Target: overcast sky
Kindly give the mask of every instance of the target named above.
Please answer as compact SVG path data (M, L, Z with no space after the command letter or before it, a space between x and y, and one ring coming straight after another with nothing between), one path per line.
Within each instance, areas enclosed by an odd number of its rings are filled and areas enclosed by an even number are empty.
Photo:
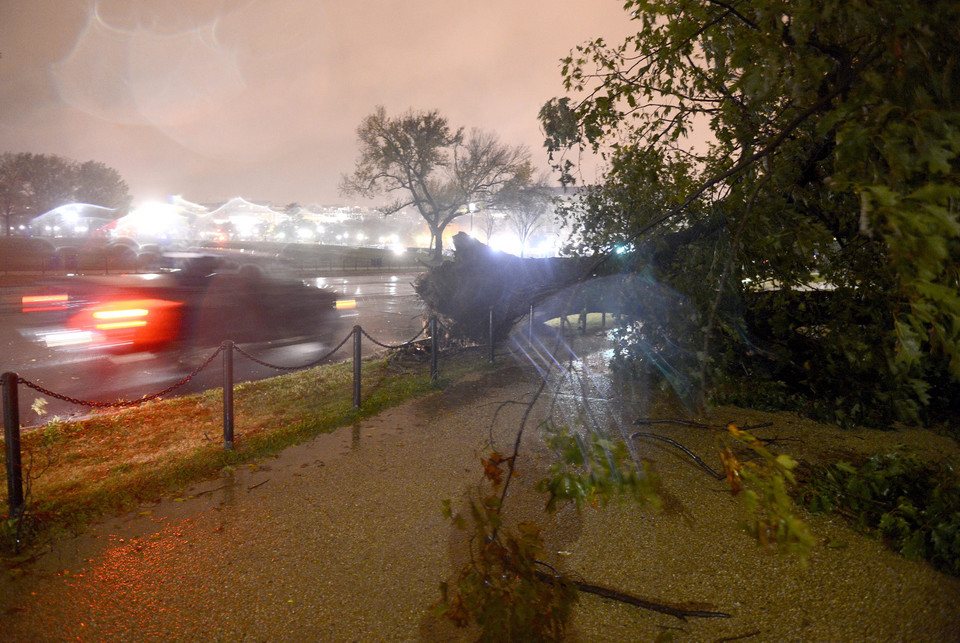
M337 193L340 176L351 171L356 160L356 126L380 104L393 116L409 109L438 109L455 126L493 131L503 143L527 145L537 163L547 168L537 114L544 101L563 94L559 60L576 45L599 36L618 43L631 27L620 0L79 0L0 0L0 151L55 154L79 161L95 160L117 169L128 183L136 203L173 194L195 202L223 201L235 196L277 203L326 204L355 202Z

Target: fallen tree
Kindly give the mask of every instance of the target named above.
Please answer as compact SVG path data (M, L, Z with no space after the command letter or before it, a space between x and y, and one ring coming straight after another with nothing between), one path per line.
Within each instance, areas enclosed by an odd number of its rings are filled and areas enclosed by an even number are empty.
M454 236L455 259L432 267L417 278L414 287L430 314L437 314L451 333L457 338L482 341L488 337L489 322L488 311L493 310L493 338L498 341L506 336L519 319L529 313L530 306L578 282L587 261L577 258L523 259L496 251L466 234L461 232Z
M485 342L490 331L490 311L493 316L493 341L502 341L522 318L530 313L531 305L536 309L536 318L541 321L565 314L576 314L584 311L635 312L636 302L623 296L620 278L622 265L608 261L600 262L591 257L521 258L495 250L462 232L454 236L455 255L453 260L434 266L419 276L414 285L415 290L424 303L428 314L436 314L455 338Z

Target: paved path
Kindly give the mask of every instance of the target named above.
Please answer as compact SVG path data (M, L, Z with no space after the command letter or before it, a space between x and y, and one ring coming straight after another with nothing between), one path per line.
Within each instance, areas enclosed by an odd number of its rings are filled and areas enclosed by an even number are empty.
M441 639L457 633L428 616L426 608L439 598L438 583L451 575L449 544L451 528L441 515L441 499L460 499L467 481L479 481L479 455L485 453L496 402L517 392L465 380L444 392L406 405L284 452L279 456L188 489L184 495L97 526L82 536L61 544L58 552L44 557L30 574L2 583L3 630L15 640L117 640L140 641L205 640L245 641L412 640L439 630ZM503 423L517 423L520 406L507 406L499 417Z

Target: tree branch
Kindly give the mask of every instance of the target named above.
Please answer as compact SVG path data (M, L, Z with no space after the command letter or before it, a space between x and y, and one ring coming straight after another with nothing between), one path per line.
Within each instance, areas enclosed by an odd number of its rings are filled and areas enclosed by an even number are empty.
M667 443L681 450L697 463L696 464L702 468L715 478L719 480L724 479L724 475L714 470L689 449L678 442L667 437L652 433L644 432L636 432L628 436L632 439L643 437L659 440Z
M563 583L573 585L578 591L595 595L652 611L673 616L684 621L688 618L731 618L729 613L701 610L693 610L644 599L622 592L580 581L557 577L546 572L537 570L536 577L543 582L552 584Z

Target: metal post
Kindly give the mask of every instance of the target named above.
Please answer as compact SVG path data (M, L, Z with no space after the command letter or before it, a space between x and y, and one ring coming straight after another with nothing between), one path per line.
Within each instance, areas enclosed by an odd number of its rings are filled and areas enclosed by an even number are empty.
M353 402L354 408L360 408L361 404L361 341L362 331L361 326L357 325L354 328L354 343L353 366L354 375L353 398Z
M224 340L221 345L223 352L223 415L224 437L224 450L232 450L234 443L234 419L233 396L233 342L230 340Z
M4 427L9 514L12 519L18 517L22 514L24 507L20 437L20 423L17 386L18 382L18 374L10 372L6 372L1 375Z
M489 360L490 364L494 364L494 310L492 305L489 310Z
M437 319L434 314L430 319L431 352L431 379L436 380L438 375L437 362L438 358L439 344L437 336Z
M534 306L535 305L531 304L529 310L528 336L528 340L532 342L533 337L534 323Z

